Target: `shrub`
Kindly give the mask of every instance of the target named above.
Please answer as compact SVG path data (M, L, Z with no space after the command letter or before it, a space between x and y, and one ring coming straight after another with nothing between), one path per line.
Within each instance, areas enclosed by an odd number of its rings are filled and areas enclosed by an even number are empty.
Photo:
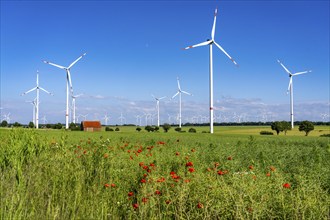
M172 125L166 123L162 126L164 130L165 133L166 131L166 133L170 130L171 126Z
M142 130L139 126L138 128L137 126L136 131L140 132Z
M154 130L154 128L153 127L148 125L148 126L145 127L145 130L149 132L153 132Z
M302 121L300 125L299 126L299 131L303 131L305 132L305 136L308 136L309 132L313 130L314 130L314 126L312 122L308 121Z
M178 127L174 129L176 130L174 131L181 132L181 129L183 128Z
M321 135L319 136L321 137L330 137L330 134L323 134Z
M191 133L196 133L196 129L195 128L191 128L187 131Z
M34 128L35 126L33 122L29 122L28 127L30 128Z
M116 126L115 131L119 131L121 130L117 127Z
M272 135L275 133L268 131L262 131L261 130L260 135Z
M113 132L113 129L107 126L106 128L105 126L105 131L111 131L112 130Z

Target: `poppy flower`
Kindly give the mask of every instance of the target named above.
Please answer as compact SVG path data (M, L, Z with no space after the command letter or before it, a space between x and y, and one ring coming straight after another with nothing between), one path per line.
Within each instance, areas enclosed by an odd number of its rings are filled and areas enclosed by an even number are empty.
M112 188L115 188L116 186L113 182L111 185Z
M275 167L271 166L270 165L270 170L273 171L277 170L276 169Z
M192 167L187 170L192 173L193 172L196 170Z
M146 183L146 179L141 179L140 182L142 183Z
M253 170L254 168L251 164L249 167L250 170Z
M191 149L191 152L195 152L196 150L195 149Z
M177 174L173 171L171 171L170 174L171 176Z
M215 168L219 166L220 164L217 162L215 162L214 165Z
M176 152L176 155L179 156L181 154L178 152Z
M106 188L110 187L110 184L106 183L107 184L104 184L105 189Z
M187 162L186 165L186 167L193 166L193 163L191 162Z
M136 209L140 206L136 203L132 205L134 209Z
M230 160L234 159L230 156L226 159Z
M269 177L272 175L269 173L269 172L265 175Z
M197 208L203 208L203 204L202 203L198 203L197 206Z
M186 183L189 183L190 181L191 180L187 179L183 181Z
M144 164L144 162L140 162L139 165L141 168Z
M288 183L284 183L283 186L285 188L291 188L291 185Z
M164 182L165 180L165 178L163 177L159 179L158 178L157 182Z
M134 193L133 192L129 192L128 195L130 197L134 195Z
M145 203L148 201L148 198L144 198L146 197L142 198L142 202Z
M171 202L171 200L166 200L165 202L166 204L170 204Z
M224 175L225 173L221 170L220 169L217 173L219 174L217 175Z
M161 195L161 192L158 190L156 190L155 193L157 195Z

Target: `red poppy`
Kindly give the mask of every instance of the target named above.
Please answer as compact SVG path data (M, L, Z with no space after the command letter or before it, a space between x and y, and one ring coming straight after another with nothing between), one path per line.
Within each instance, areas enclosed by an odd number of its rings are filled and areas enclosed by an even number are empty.
M217 173L219 174L217 175L222 175L226 174L222 171L220 169Z
M132 205L134 209L136 209L140 206L136 203Z
M140 162L139 165L141 168L144 164L144 162Z
M215 162L214 165L215 168L219 166L220 164L217 162Z
M203 208L203 204L202 203L198 203L197 206L197 208Z
M226 159L230 160L234 159L230 156Z
M288 183L284 183L283 186L285 188L290 188L292 186Z
M270 177L272 175L269 173L267 173L266 176Z
M105 189L106 188L110 187L110 184L106 183L107 184L104 184Z
M116 186L113 182L111 185L112 188L115 188Z
M250 170L253 170L254 168L251 164L249 167Z
M171 171L170 174L171 176L177 174L173 171Z
M178 152L176 152L176 155L179 156L181 154Z
M146 179L141 179L140 182L142 183L146 183Z
M134 195L134 193L133 192L129 192L128 195L130 197Z
M148 166L143 166L143 169L146 170L148 169Z
M187 162L186 165L187 167L192 166L193 166L193 163L191 162Z
M211 168L206 168L208 169L206 170L210 172L211 170Z
M191 149L191 152L195 152L196 150L195 149Z
M191 180L187 179L183 181L186 183L189 183L190 181Z
M163 177L159 179L158 178L157 182L164 182L165 180L165 178Z
M157 143L157 144L162 145L166 144L165 143L165 142L160 141L158 142Z
M166 204L170 204L171 202L171 200L166 200L166 202L165 200Z
M271 166L270 165L270 170L273 171L277 170L276 169L275 167Z
M137 152L140 153L142 152L142 149L138 149Z
M148 198L144 198L146 197L142 198L142 202L145 203L148 201Z
M192 173L193 172L196 170L192 167L187 170Z
M161 192L158 190L156 190L155 193L157 195L161 195Z

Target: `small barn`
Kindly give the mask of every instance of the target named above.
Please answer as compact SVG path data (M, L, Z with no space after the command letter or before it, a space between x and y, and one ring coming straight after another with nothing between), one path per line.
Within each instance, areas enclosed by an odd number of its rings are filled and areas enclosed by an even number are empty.
M101 122L99 121L82 121L81 124L81 130L86 131L94 132L95 131L101 131Z

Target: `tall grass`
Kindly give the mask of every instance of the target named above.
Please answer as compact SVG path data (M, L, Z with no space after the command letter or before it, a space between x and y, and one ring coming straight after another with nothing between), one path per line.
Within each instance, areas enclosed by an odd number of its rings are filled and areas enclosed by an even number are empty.
M260 138L249 136L243 138L212 136L208 134L133 134L101 133L88 136L81 132L63 132L58 135L30 130L14 129L2 136L0 152L1 219L175 219L330 219L330 147L328 138L291 139L279 138Z

